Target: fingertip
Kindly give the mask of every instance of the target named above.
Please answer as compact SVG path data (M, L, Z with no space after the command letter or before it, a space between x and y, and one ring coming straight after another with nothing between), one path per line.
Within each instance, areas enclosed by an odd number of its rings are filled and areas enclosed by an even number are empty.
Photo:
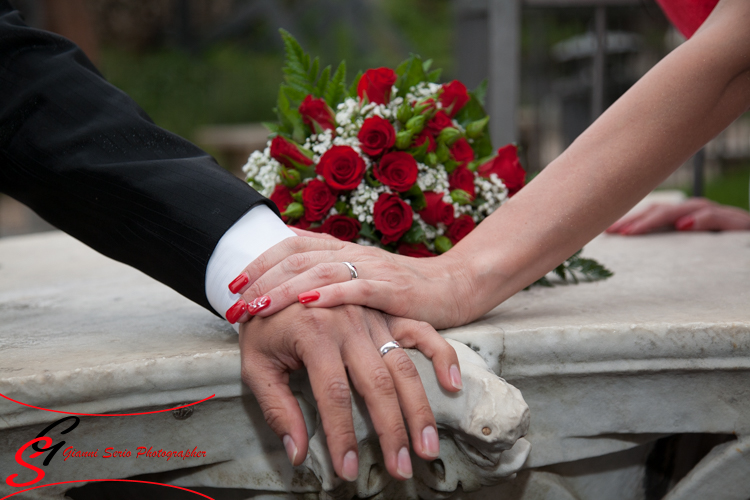
M343 459L342 466L342 478L350 482L357 480L359 469L358 455L356 451L350 449L345 455Z
M320 292L316 291L308 291L298 295L298 299L299 303L303 304L307 304L311 302L317 301L321 296Z
M675 228L680 231L688 231L694 228L695 222L695 218L691 216L686 216L677 220L675 224Z
M451 384L457 391L463 388L462 378L460 370L457 364L451 365L449 370L450 376Z
M228 322L231 324L237 323L242 317L247 316L247 304L242 298L234 304L225 312L225 316Z
M249 278L246 272L243 272L228 285L230 292L236 294L242 293L249 283Z

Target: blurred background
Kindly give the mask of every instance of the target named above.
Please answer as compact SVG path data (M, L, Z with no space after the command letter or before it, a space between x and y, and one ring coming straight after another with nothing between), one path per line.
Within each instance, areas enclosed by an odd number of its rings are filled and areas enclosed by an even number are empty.
M134 98L159 125L200 145L217 158L220 164L238 175L250 152L265 145L267 133L259 122L273 120L277 89L282 77L283 49L277 28L283 27L295 35L308 52L321 57L323 63L335 65L342 59L347 60L349 81L361 69L383 66L394 67L412 52L434 60L433 67L442 67L444 80L460 79L471 89L490 76L489 108L494 147L517 141L525 168L532 177L554 158L603 111L654 64L685 40L671 27L653 0L11 0L30 25L62 34L79 44L108 80ZM746 114L667 180L663 187L676 188L747 209L750 178L750 113ZM10 198L0 195L0 237L52 229L32 212Z

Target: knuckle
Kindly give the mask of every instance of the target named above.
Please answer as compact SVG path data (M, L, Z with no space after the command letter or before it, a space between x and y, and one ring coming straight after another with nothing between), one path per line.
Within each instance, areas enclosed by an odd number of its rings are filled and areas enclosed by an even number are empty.
M351 393L348 382L341 378L335 378L327 383L325 390L325 397L333 408L340 409L348 409L351 405Z
M407 442L407 434L405 425L402 418L399 417L395 422L391 423L388 429L384 429L378 428L376 431L380 440L386 437L395 437L399 441Z
M332 281L336 277L336 273L332 264L328 263L324 264L319 264L312 268L311 271L312 275L316 278L323 281L328 282Z
M307 269L309 265L310 257L305 253L296 253L291 255L284 260L282 264L282 269L287 272L296 274L303 270Z
M369 280L359 280L357 283L360 289L361 293L364 297L369 298L373 296L375 292L373 285Z
M432 325L424 321L417 321L415 328L418 332L424 335L428 335L437 334L436 330L432 326Z
M370 377L371 385L375 391L386 395L395 393L395 388L393 380L390 373L386 367L378 367L371 372Z
M297 252L304 248L305 244L305 238L297 237L295 238L287 238L283 240L282 244L284 248L287 252Z
M412 379L415 378L419 378L419 375L415 365L407 355L403 352L399 352L399 356L395 359L393 363L393 368L396 376Z
M413 417L421 421L434 421L434 417L431 409L429 404L418 404L413 410Z
M249 298L251 300L263 294L264 280L259 280L254 283L247 289L243 295L243 297Z
M284 300L288 299L292 297L296 297L295 291L293 285L288 281L284 282L277 286L277 291L280 299Z

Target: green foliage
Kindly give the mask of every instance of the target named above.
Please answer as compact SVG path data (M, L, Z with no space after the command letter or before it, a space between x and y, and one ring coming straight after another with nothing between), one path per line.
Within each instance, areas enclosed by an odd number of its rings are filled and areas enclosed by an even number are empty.
M726 205L735 206L748 211L749 206L748 193L748 187L750 184L750 160L745 162L732 165L724 168L721 176L708 180L705 185L704 196L713 201ZM683 189L687 196L692 196L692 186Z
M395 71L398 76L398 78L395 84L398 90L397 95L401 97L405 97L410 88L427 79L427 75L425 72L425 63L429 68L429 64L423 62L420 56L411 53L408 59L404 61L397 67Z
M559 278L561 283L572 284L577 284L581 281L586 281L590 282L603 280L611 277L613 273L595 260L586 258L580 256L582 250L580 250L553 270L554 274ZM531 286L538 286L551 287L557 283L549 279L546 276L541 278Z
M483 105L487 87L487 81L485 80L473 91L469 91L470 101L456 114L455 118L464 128L468 128L472 124L484 119L488 116ZM486 132L473 140L472 147L475 154L475 158L482 158L492 155L494 151L491 142L490 136L487 132L487 127L482 127Z
M331 79L322 95L330 107L334 108L336 104L344 100L347 91L345 79L346 77L346 65L345 61L342 61Z
M420 225L415 221L407 233L406 232L402 238L405 243L413 244L422 243L426 241L426 236L424 231Z
M298 108L307 95L323 99L332 107L342 100L345 92L346 65L343 61L331 78L331 66L327 66L320 71L320 62L318 57L312 59L310 55L306 53L294 37L287 30L279 29L283 41L286 56L283 68L284 82L280 87L278 97L276 111L280 124L275 128L275 132L292 138L299 143L303 142L308 133L308 128L303 124Z
M100 69L107 79L134 99L158 125L184 137L192 138L194 129L202 125L216 123L226 124L256 122L274 119L273 107L278 93L278 84L282 77L282 58L276 54L255 53L230 44L223 44L194 55L173 49L163 49L141 54L127 52L121 48L103 47Z

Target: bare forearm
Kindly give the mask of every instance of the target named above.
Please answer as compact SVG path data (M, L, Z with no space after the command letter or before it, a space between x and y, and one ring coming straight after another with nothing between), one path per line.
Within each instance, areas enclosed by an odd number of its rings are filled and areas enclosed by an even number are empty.
M749 4L742 0L724 0L694 37L663 60L621 98L531 183L449 252L469 263L470 275L475 284L476 317L545 274L606 228L750 106L750 36L747 31L750 20Z

